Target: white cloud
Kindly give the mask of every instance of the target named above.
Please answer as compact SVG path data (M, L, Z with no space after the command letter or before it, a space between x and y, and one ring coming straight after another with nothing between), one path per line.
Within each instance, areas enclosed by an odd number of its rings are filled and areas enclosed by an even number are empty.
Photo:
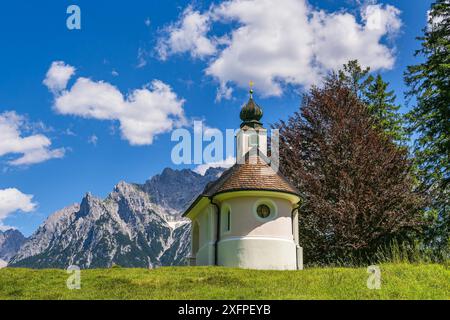
M445 17L436 15L432 16L431 13L432 13L431 10L427 10L426 16L427 20L427 27L428 31L432 31L434 27L435 28L440 26L444 20L444 18Z
M314 41L314 57L320 63L320 67L326 70L340 68L342 64L351 59L358 59L363 66L370 66L372 70L389 69L393 67L395 59L392 49L380 43L381 38L386 35L392 35L399 30L401 23L398 18L399 10L389 5L384 7L380 5L369 5L362 9L361 13L363 24L358 24L355 17L349 13L327 14L322 11L314 13L310 23L316 39Z
M98 138L95 134L93 135L88 138L88 143L90 144L94 144L92 145L96 146L98 142Z
M372 4L364 7L361 12L361 15L367 29L373 31L378 32L379 36L394 34L400 29L401 25L401 20L397 17L401 14L400 10L393 6L389 5L383 6L379 4Z
M66 65L63 61L56 61L51 64L49 69L43 82L52 92L57 93L65 89L69 80L75 73L76 69L70 65Z
M159 41L165 45L162 56L184 52L189 52L194 57L210 57L205 73L218 81L219 87L217 99L231 97L231 92L226 90L231 83L247 89L249 80L253 80L258 91L264 95L282 95L284 85L307 86L318 82L323 75L331 69L339 68L350 59L358 59L363 66L369 66L374 70L392 68L395 60L394 49L383 43L383 38L393 36L401 28L400 11L391 5L370 4L362 7L359 17L344 11L330 13L313 8L304 0L229 0L213 6L203 13L187 8L180 20L168 28L165 37ZM213 41L219 37L213 34L210 26L213 24L228 23L233 29L220 39L226 39L220 42ZM190 37L182 37L189 28L184 27L187 16L195 21L203 22ZM209 43L211 50L204 50L201 56L197 44L200 38L203 43Z
M197 58L202 58L215 53L216 47L213 40L209 39L206 35L210 27L210 20L208 15L203 15L198 11L194 11L190 5L184 11L179 21L169 26L165 29L165 33L169 36L160 39L157 46L158 53L161 59L165 60L170 55L185 52L190 52L191 56Z
M142 48L138 48L138 52L137 57L138 62L136 67L138 68L142 68L147 65L147 56L148 54L146 50Z
M218 102L219 102L223 99L227 99L227 100L231 99L233 91L233 89L225 83L223 81L217 89L215 101Z
M235 157L230 156L225 159L221 161L208 163L199 165L194 169L194 171L202 175L204 175L209 168L228 168L232 166L236 163L236 161Z
M68 136L76 136L76 133L71 130L73 129L67 128L68 129L64 130L64 134Z
M36 208L37 204L32 201L33 196L25 194L15 188L9 188L5 189L0 189L0 228L3 229L10 228L3 225L3 220L9 216L9 215L18 211L27 212L33 212Z
M22 156L8 162L9 164L14 166L35 164L54 158L62 158L65 153L65 148L54 149L50 149L51 144L51 140L43 134L35 134L24 137L22 137L21 129L24 129L27 125L24 117L19 115L13 111L1 113L0 116L0 157L10 154L21 154Z
M154 137L159 134L170 131L175 127L186 124L183 109L184 100L177 97L170 86L159 80L154 80L149 84L140 89L135 89L125 96L114 86L106 82L100 81L95 81L80 76L72 87L55 96L54 109L59 113L65 115L71 115L101 120L115 120L120 122L121 136L133 145L145 145L152 144Z

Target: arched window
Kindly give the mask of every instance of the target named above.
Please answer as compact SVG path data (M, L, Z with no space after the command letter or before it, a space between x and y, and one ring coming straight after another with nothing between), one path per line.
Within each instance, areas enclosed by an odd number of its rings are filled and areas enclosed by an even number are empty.
M223 206L222 204L221 216L222 232L226 233L231 231L231 209L229 205L228 204L224 204Z
M231 211L228 207L228 210L226 212L226 231L230 231L231 229Z
M192 226L192 255L195 257L199 249L199 226L197 221L195 221Z

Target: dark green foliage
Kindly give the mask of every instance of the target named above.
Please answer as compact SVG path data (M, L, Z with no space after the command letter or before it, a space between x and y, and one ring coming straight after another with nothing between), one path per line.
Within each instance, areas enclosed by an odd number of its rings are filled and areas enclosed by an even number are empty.
M369 75L370 69L369 67L363 68L360 66L357 60L350 60L348 63L343 65L343 69L339 70L338 74L340 81L354 93L359 99L364 100L365 93L367 88L373 80L373 76Z
M414 148L417 170L421 189L428 193L431 203L427 211L427 216L434 226L426 232L431 245L439 250L450 247L450 149L450 0L438 0L433 4L429 13L428 25L423 29L424 35L418 38L421 42L421 48L414 54L423 58L423 62L408 67L405 73L405 82L410 87L406 97L415 99L413 108L407 115L410 133L417 137Z
M351 60L338 71L338 76L341 82L347 87L356 95L358 99L365 103L371 116L375 120L374 125L382 130L390 138L397 143L402 144L406 141L406 136L403 122L405 121L399 112L400 106L395 103L396 97L393 91L388 89L389 83L385 82L379 73L375 78L369 74L370 68L362 68L359 64L357 60Z
M364 99L370 113L376 120L376 126L380 128L380 129L397 143L404 143L406 140L406 136L403 124L403 119L399 111L400 105L395 104L396 96L393 90L389 91L388 89L389 83L384 81L379 73L368 86L364 94Z

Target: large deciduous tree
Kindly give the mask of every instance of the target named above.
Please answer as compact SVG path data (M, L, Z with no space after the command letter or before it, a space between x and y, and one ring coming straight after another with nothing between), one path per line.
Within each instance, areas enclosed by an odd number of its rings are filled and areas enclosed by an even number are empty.
M404 241L411 233L420 229L421 219L418 209L422 203L422 198L414 193L406 149L399 148L380 129L376 127L367 107L337 75L333 74L326 79L322 88L314 87L304 96L301 108L286 121L281 121L273 127L280 129L280 170L303 193L303 202L300 208L300 241L304 249L306 263L327 263L353 260L363 262L371 261L379 247L388 244L394 239Z

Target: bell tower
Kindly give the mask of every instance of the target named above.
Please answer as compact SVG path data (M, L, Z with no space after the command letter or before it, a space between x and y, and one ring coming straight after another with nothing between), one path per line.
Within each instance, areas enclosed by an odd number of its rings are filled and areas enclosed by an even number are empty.
M253 90L250 89L250 98L240 111L241 124L236 136L236 153L237 163L227 170L216 180L208 184L183 215L192 221L190 265L213 265L251 269L274 270L296 270L303 268L303 253L298 236L300 192L270 164L272 159L267 159L267 131L260 121L263 115L262 110L253 99Z
M248 101L242 108L240 114L240 118L242 121L240 128L236 136L237 144L236 142L237 147L236 152L237 163L242 163L244 160L244 156L251 150L257 154L267 156L267 130L265 129L260 121L263 115L263 111L262 110L253 99L253 89L251 88L249 92L250 96ZM253 86L251 82L249 86Z

